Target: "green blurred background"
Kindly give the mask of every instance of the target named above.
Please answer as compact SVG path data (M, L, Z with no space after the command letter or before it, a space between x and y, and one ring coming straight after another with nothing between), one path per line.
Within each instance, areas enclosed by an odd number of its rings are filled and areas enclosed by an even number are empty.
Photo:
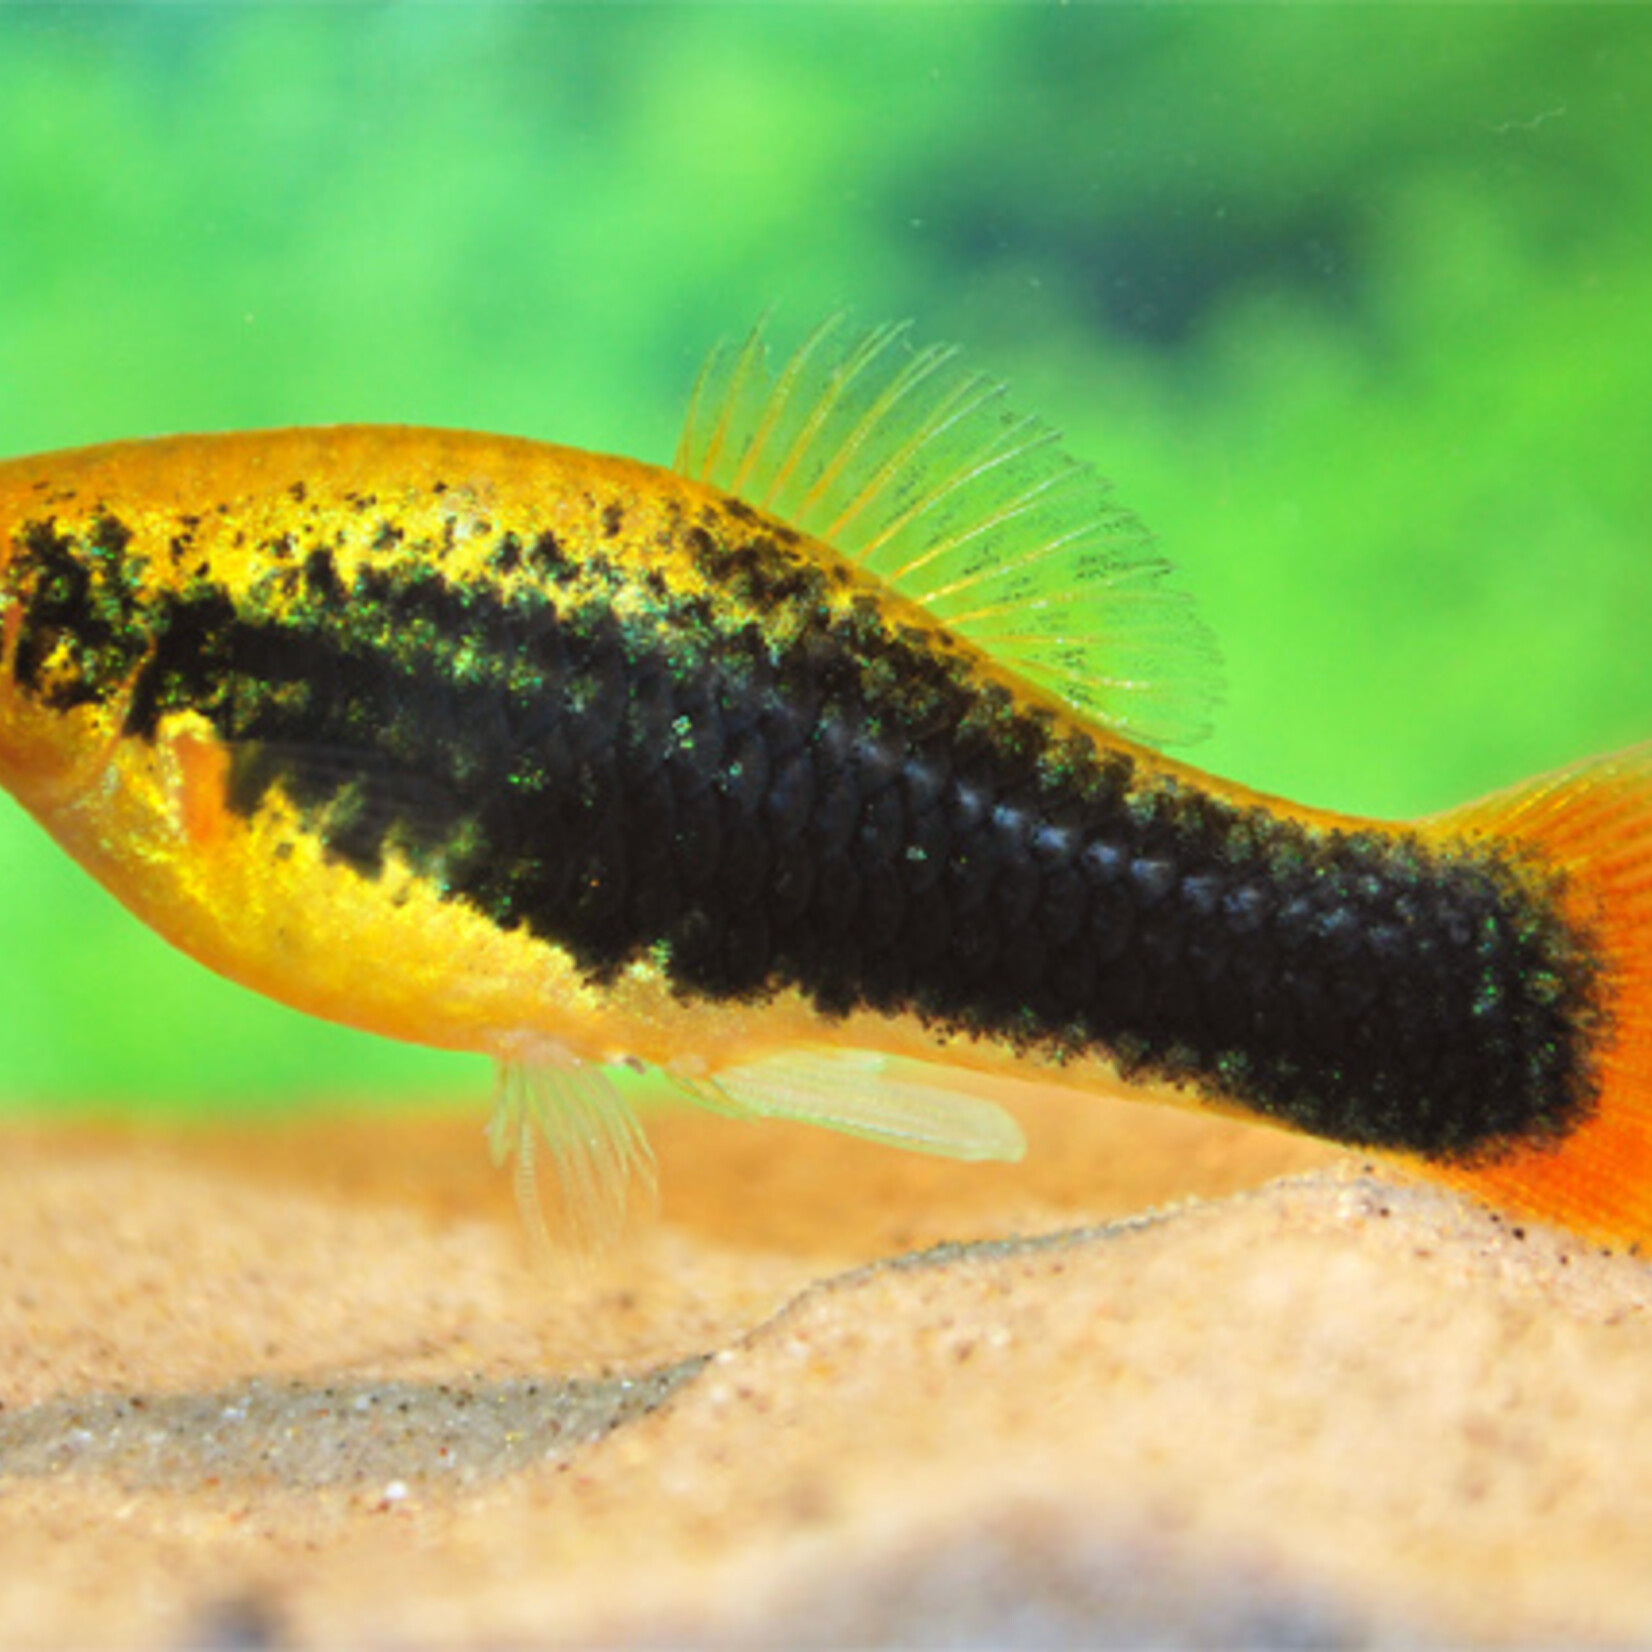
M1652 735L1652 149L1652 23L1637 9L921 6L146 5L0 6L0 453L166 431L345 420L396 420L501 429L664 460L702 351L773 304L794 329L845 303L869 320L908 314L1014 384L1017 404L1057 422L1155 528L1223 641L1229 686L1217 736L1189 754L1210 768L1314 802L1389 815L1431 809L1578 755ZM486 1091L481 1063L396 1048L292 1015L213 978L145 932L0 799L0 1106L202 1110L331 1097Z

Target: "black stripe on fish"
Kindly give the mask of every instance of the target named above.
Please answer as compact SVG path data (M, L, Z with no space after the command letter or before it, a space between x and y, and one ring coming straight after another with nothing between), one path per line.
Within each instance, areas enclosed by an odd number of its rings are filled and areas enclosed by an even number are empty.
M307 556L284 605L253 613L206 580L152 600L138 665L131 618L97 582L65 569L65 542L49 534L25 541L38 566L26 594L15 673L22 689L45 638L70 639L91 699L130 677L125 732L152 741L170 712L204 715L233 751L230 807L250 816L279 787L333 854L373 878L391 849L492 922L563 947L597 980L651 958L680 993L715 1003L797 988L826 1012L912 1012L937 1030L1004 1040L1061 1057L1103 1046L1132 1078L1182 1081L1335 1140L1463 1159L1574 1127L1590 1108L1599 989L1593 955L1536 881L1491 847L1443 853L1404 833L1319 833L1150 773L972 676L965 656L888 626L873 599L828 605L773 539L749 551L696 541L701 563L764 586L779 620L725 622L719 602L654 586L629 619L581 573L562 588L450 583L426 561L389 556L361 567L346 586L325 549Z

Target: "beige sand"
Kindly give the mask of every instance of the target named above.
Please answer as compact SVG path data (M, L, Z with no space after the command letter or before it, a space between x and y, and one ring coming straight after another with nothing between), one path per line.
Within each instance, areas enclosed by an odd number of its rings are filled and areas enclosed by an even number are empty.
M478 1117L293 1124L232 1132L8 1128L0 1180L0 1639L6 1646L695 1644L1107 1645L1652 1638L1652 1277L1641 1263L1363 1174L1360 1164L1278 1135L1156 1108L1040 1101L1023 1113L1033 1149L1023 1167L952 1167L810 1132L681 1115L656 1122L664 1208L623 1250L582 1273L536 1270L503 1182L486 1167Z

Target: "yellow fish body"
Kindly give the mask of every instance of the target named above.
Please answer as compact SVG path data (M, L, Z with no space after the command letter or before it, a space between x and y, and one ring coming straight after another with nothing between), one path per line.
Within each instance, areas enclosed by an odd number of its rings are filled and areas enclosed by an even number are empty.
M1199 723L1213 668L1205 636L1139 527L1095 477L943 350L909 352L897 328L854 335L828 323L775 375L758 340L712 358L672 470L514 439L386 426L297 430L123 443L0 463L0 779L91 872L166 938L219 972L301 1009L393 1037L495 1056L503 1078L493 1137L531 1200L533 1129L546 1133L580 1221L606 1226L645 1148L604 1068L659 1067L711 1106L797 1118L965 1158L1014 1156L1015 1125L960 1074L1006 1072L1083 1089L1138 1083L1409 1159L1495 1199L1617 1238L1652 1230L1652 762L1644 751L1601 761L1423 824L1382 824L1289 805L1199 773L1150 749Z

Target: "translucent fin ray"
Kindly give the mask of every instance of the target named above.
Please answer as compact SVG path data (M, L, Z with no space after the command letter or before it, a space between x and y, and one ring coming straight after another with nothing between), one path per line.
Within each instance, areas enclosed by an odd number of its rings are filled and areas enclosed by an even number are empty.
M653 1154L631 1107L611 1077L599 1066L580 1061L555 1045L533 1041L498 1058L494 1108L486 1129L491 1157L500 1168L514 1157L513 1187L534 1247L544 1257L558 1252L554 1239L564 1239L577 1257L591 1256L612 1245L622 1231L635 1202L653 1203L657 1190ZM542 1185L549 1179L555 1197L548 1218ZM545 1178L541 1146L548 1148L550 1176Z
M679 473L719 486L826 542L1017 672L1130 738L1156 744L1190 740L1205 732L1220 689L1216 649L1186 596L1165 583L1169 568L1137 517L1113 501L1107 482L1066 453L1052 427L1009 408L1002 384L965 366L952 346L911 347L905 322L855 329L839 314L815 329L776 372L760 325L739 346L715 349L699 378L674 463Z
M1021 1158L1026 1144L1016 1120L996 1105L949 1082L946 1068L859 1050L800 1048L725 1069L691 1087L704 1104L743 1116L801 1122L861 1137L901 1149L970 1161L1012 1161Z

